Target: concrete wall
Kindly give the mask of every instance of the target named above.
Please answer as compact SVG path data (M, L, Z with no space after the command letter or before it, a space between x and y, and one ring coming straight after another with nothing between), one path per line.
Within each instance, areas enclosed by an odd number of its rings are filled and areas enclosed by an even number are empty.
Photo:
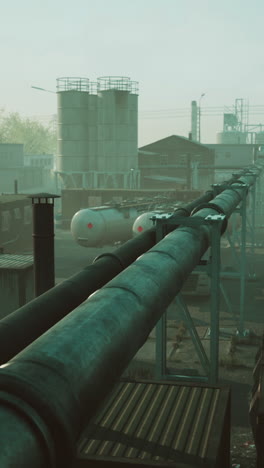
M29 167L13 168L2 168L0 172L0 187L1 193L14 193L14 181L17 180L18 182L18 193L27 192L32 193L32 191L44 191L55 190L55 178L52 170L44 168L36 167Z
M221 165L228 166L232 168L247 166L253 163L254 150L257 145L245 144L208 144L207 147L215 151L215 165L217 166Z

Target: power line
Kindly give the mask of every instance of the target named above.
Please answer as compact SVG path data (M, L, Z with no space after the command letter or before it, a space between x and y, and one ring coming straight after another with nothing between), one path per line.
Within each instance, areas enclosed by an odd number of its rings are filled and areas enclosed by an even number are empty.
M184 111L191 112L191 111L190 107L184 107L183 108L179 108L159 109L146 109L139 112L144 113L150 113L169 112L179 112ZM233 108L231 108L227 106L202 106L202 109L207 110L215 110L222 111L229 110L234 112L236 110ZM262 108L264 109L264 104L262 105L253 105L247 106L247 109Z

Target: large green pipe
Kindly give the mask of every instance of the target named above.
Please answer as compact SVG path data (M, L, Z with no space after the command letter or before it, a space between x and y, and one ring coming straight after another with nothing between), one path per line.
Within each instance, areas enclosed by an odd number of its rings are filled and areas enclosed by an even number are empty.
M137 351L144 343L165 309L180 290L183 284L210 244L211 227L207 224L202 224L196 227L180 227L168 235L145 254L51 329L0 369L0 432L1 438L0 467L25 466L29 468L43 468L49 466L66 468L71 466L74 454L74 445L82 429L91 418ZM225 211L228 217L240 201L246 188L242 183L253 184L254 175L247 175L236 184L216 197L211 204L197 212L194 216L204 220L208 215L214 215ZM19 440L19 449L12 450L15 440Z
M103 286L137 259L141 255L155 245L156 240L155 229L151 229L127 242L110 254L104 254L94 263L75 275L64 281L12 313L0 321L0 365L6 362L36 339L70 312L84 301L92 293ZM202 203L210 201L213 197L213 192L209 191L200 197L175 211L177 215L186 216L190 215L193 209Z

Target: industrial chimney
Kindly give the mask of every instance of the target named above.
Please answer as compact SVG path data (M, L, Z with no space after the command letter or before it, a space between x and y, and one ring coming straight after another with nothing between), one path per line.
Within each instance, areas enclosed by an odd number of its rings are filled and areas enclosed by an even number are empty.
M196 101L192 101L191 104L191 128L192 140L196 142L197 141L198 141L197 135L198 119L198 110L197 103Z

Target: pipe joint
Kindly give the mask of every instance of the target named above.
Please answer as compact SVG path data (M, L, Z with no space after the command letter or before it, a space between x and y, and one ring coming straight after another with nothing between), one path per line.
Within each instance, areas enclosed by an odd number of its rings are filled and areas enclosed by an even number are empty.
M200 205L199 205L191 212L191 216L192 216L199 211L206 208L212 209L216 211L217 211L217 213L225 215L225 213L223 209L219 206L213 203L209 202L210 203L204 203Z
M219 214L226 216L226 214L222 208L218 205L214 203L210 202L208 203L204 203L198 206L192 211L191 216L192 216L199 211L206 208L212 209L218 213ZM221 234L225 234L223 233L226 231L228 222L226 217L225 217L222 223L221 230Z
M104 253L94 258L93 263L94 263L98 260L105 257L112 258L117 261L117 262L121 267L122 270L121 271L125 269L125 266L122 261L116 254L112 253Z
M237 180L237 181L233 183L230 187L230 189L235 191L236 193L240 194L242 200L243 196L241 194L241 189L244 190L245 190L246 195L248 194L249 190L249 184L248 184L242 180Z
M45 392L45 383L43 382L43 388L39 388L39 385L35 386L31 379L27 379L17 372L12 372L3 367L0 374L0 401L13 408L21 416L30 423L30 427L34 436L40 443L43 449L39 456L43 456L43 451L46 458L49 462L48 466L52 468L58 468L62 466L66 468L71 468L75 450L75 436L74 431L76 427L73 415L73 406L76 411L76 405L70 404L70 412L69 406L65 404L63 396L60 391L62 389L58 389L58 401L55 401L49 397L48 392Z
M12 408L16 412L21 415L23 419L30 422L31 427L33 428L34 436L38 440L40 444L43 449L43 461L45 461L45 465L51 468L56 468L56 458L55 454L54 445L50 432L48 430L46 425L42 419L35 410L22 399L6 391L0 390L0 403Z
M187 218L190 214L190 210L188 208L184 207L181 207L177 208L173 213L172 218L173 220L173 217L177 216L178 212L182 212L181 215L183 216L187 216Z

